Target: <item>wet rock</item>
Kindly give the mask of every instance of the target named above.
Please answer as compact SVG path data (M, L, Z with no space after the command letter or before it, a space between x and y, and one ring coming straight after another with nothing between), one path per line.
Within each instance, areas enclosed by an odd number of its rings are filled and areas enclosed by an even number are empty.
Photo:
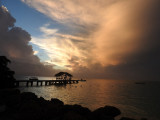
M28 100L30 101L27 101L23 103L20 104L19 108L19 112L29 112L27 113L32 112L40 112L41 108L37 102L32 100Z
M14 114L13 120L43 120L43 116L42 118L40 112L39 114L34 112L29 112L31 113L18 113ZM44 120L45 120L45 119L44 118Z
M41 98L40 96L39 101L47 101L42 97Z
M15 105L20 104L21 100L21 99L20 95L10 95L12 96L8 96L5 101L7 102L5 102L7 106L11 106L9 107L13 106L17 106Z
M22 101L35 100L35 101L39 99L37 97L34 93L28 92L24 92L20 94Z
M54 119L59 117L63 115L60 111L60 110L62 106L57 105L53 104L52 104L49 102L48 101L45 107L43 107L43 114L45 114L45 118L49 120L53 118L54 118Z
M60 105L64 105L64 103L60 100L56 98L51 98L52 105L53 104Z
M20 99L20 91L16 89L3 89L5 90L1 90L0 93L0 103L3 104L8 107L9 106L15 106L17 103L18 105L21 100Z
M0 117L0 120L13 120L15 119L8 117L10 116L5 116L7 117Z
M123 117L119 120L136 120L136 119L125 117Z
M62 119L63 120L87 120L87 118L85 118L85 117L81 115L76 113L77 112L69 111L71 112L66 113Z
M5 98L12 95L19 95L20 94L20 90L16 89L2 89L4 90L0 90L0 96L1 98Z
M118 108L111 106L107 106L99 108L94 111L93 112L94 115L99 116L109 116L114 118L115 117L121 114L120 110Z
M104 114L99 115L95 114L92 114L89 116L89 120L115 120L114 117L108 116Z
M146 118L141 118L141 120L149 120Z
M83 107L80 105L64 105L63 108L61 108L60 112L64 114L68 113L69 112L73 112L83 116L87 116L92 112L87 108Z
M4 105L0 105L0 113L4 112L5 110L6 112L6 105L2 104Z
M83 107L80 105L73 105L72 108L74 112L76 112L81 115L86 116L92 112L88 109L89 108Z
M14 113L14 118L17 120L41 120L39 119L43 117L42 107L41 109L40 105L35 101L31 100L27 101L26 101L20 104L20 106L16 109L18 109L16 113Z

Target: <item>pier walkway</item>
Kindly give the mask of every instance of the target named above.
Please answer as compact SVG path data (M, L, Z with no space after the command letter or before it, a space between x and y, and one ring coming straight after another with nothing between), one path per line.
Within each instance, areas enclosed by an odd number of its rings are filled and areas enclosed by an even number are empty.
M18 87L20 86L20 83L24 83L27 87L30 86L31 86L35 85L34 82L35 84L36 82L36 86L41 86L46 85L44 86L53 85L57 85L66 84L70 84L79 83L79 81L87 81L85 80L16 80L15 82L15 86Z

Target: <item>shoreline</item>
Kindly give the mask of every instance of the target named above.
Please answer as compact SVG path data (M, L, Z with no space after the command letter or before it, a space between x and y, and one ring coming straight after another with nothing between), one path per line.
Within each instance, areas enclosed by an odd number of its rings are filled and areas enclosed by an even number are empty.
M105 106L92 111L89 109L80 105L74 104L76 105L69 105L65 104L60 100L56 98L52 98L51 100L46 100L42 97L38 97L35 93L29 92L22 92L21 94L20 90L16 89L2 89L4 90L0 90L0 119L3 120L52 120L115 120L115 117L119 116L122 112L117 108L113 106ZM130 118L126 117L122 117L118 120L137 120ZM141 120L147 120L146 118L142 118Z

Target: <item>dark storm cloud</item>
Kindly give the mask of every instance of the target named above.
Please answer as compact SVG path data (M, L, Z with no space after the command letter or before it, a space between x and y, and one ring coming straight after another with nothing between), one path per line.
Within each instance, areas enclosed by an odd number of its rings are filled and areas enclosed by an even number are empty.
M121 61L115 64L108 64L107 66L108 61L107 56L103 57L103 61L100 59L103 56L108 52L106 45L111 43L106 42L107 36L105 36L103 41L99 40L96 44L101 44L100 49L101 47L101 51L97 51L96 48L94 52L95 52L94 57L99 59L100 62L105 64L105 65L97 63L95 64L90 64L90 68L83 67L79 67L78 71L84 71L82 75L86 73L87 73L88 77L97 78L119 79L124 80L124 79L129 80L160 80L160 74L159 76L160 70L160 12L160 1L158 0L151 0L153 1L147 0L145 0L140 1L128 1L129 3L132 7L129 8L125 17L126 22L126 26L119 28L118 34L119 33L125 29L129 27L128 31L134 34L133 38L129 37L126 42L124 42L123 48L117 46L113 49L121 51L123 49L125 50L122 53L118 54L111 54L112 59L111 60L111 61L115 59L112 58L116 58L116 60ZM122 38L117 38L117 36L113 36L117 39L121 39L123 38L125 40L123 36L125 36L125 31L123 35L122 33ZM99 34L101 35L106 34L106 29L104 29L103 34ZM132 44L126 44L127 41L131 41ZM129 48L133 48L131 52L128 52ZM100 58L99 57L96 56L96 54L99 54ZM135 9L132 5L136 5ZM113 33L113 35L117 35ZM133 3L135 4L130 4ZM117 40L113 41L114 42ZM111 47L113 46L108 46Z
M116 79L125 79L152 80L160 80L160 74L159 76L160 70L160 1L158 0L149 1L147 0L148 4L147 5L143 11L135 13L136 14L140 16L141 16L139 20L134 22L141 23L141 24L139 29L143 29L142 30L139 41L141 41L140 47L138 49L134 54L126 55L128 56L124 57L124 62L118 65L114 66L110 66L106 67L106 73L108 73L112 74L111 78L112 77Z
M7 9L3 6L1 6L0 9L0 55L4 55L8 57L12 62L13 63L9 66L17 73L15 74L26 75L51 75L52 73L52 67L50 66L45 66L42 64L37 56L33 55L33 51L32 46L28 45L28 44L31 39L31 38L30 34L26 32L26 31L19 27L15 27L14 24L16 20L11 16Z
M106 73L111 76L108 77L112 78L117 79L122 79L139 80L160 80L160 74L159 76L160 68L160 58L159 54L160 52L160 48L155 49L151 50L135 55L130 56L132 57L126 58L126 63L121 64L116 66L110 66L106 67Z

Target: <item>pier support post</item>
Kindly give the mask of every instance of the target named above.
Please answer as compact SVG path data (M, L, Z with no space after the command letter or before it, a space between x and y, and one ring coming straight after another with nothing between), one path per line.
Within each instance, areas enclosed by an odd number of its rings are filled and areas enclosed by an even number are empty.
M45 87L47 85L47 81L45 81Z
M31 86L33 86L33 81L31 81Z
M41 85L42 87L43 83L41 80Z
M28 88L28 83L29 83L27 80L26 85Z
M38 83L39 83L37 80L37 85L38 87Z
M67 84L67 81L63 81L64 84Z

